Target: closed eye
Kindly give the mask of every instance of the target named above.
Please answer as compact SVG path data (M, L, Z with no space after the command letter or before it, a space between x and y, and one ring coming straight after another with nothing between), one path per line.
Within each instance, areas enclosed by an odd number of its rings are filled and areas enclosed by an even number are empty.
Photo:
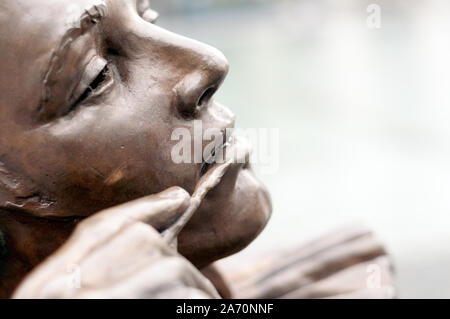
M108 65L106 65L103 69L98 75L86 89L78 99L75 103L76 104L82 103L85 100L91 95L96 92L96 90L100 88L106 81L110 75L110 71L108 67Z
M111 71L106 61L102 59L100 60L102 69L96 73L92 73L96 71L92 71L86 70L85 73L84 78L81 82L77 90L78 93L74 95L79 97L74 102L66 113L67 114L71 112L84 102L88 100L93 97L98 96L105 92L114 82L113 76ZM99 61L96 61L94 69L99 69Z

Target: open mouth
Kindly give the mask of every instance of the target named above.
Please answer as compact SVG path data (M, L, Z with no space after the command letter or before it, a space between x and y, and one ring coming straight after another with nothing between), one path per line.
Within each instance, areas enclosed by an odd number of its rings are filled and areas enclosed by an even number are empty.
M233 135L220 145L216 146L212 151L209 157L207 158L202 166L200 173L200 179L213 167L218 164L223 164L229 162L236 164L243 164L244 169L249 167L249 159L251 152L251 147L248 141L244 138Z
M205 175L208 170L213 166L218 163L223 163L223 158L224 150L229 146L232 141L233 136L230 136L225 142L219 145L214 148L209 156L205 161L201 169L200 174L200 178Z
M216 148L215 152L212 152L209 160L205 161L200 178L191 197L190 204L183 216L169 229L162 234L166 241L171 244L175 242L178 235L191 218L200 205L207 194L218 186L227 172L232 169L248 168L251 149L249 142L242 138L235 136L231 136L226 142Z

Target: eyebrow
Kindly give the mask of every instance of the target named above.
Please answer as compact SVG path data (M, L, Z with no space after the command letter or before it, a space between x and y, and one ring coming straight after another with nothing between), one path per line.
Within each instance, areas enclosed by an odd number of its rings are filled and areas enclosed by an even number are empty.
M51 97L51 90L57 81L57 75L61 72L64 67L65 58L67 55L72 44L76 39L90 31L93 27L102 21L106 17L108 10L106 3L102 0L96 0L90 7L83 10L74 20L73 15L69 17L67 22L68 28L62 36L58 46L51 56L50 62L44 77L40 104L38 110L38 114L42 116L42 112L45 112L45 106Z

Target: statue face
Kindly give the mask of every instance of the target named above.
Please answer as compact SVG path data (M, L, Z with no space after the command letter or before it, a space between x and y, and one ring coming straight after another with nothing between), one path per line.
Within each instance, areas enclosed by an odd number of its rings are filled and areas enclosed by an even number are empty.
M170 139L175 128L186 128L194 134L194 120L201 120L203 129L216 128L223 130L234 126L234 116L228 109L214 101L213 94L223 82L228 70L228 63L222 54L213 48L162 29L144 19L152 16L133 0L3 0L0 6L0 166L0 207L44 218L85 217L105 208L158 192L172 186L179 186L192 192L201 174L203 163L175 164L171 158L172 147L178 142ZM179 238L179 250L199 266L243 248L263 229L271 210L270 200L264 188L244 165L236 165L227 174L220 185L209 195Z

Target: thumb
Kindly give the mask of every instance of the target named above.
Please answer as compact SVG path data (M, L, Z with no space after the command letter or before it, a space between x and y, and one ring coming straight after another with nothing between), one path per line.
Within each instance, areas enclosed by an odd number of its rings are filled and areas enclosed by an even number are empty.
M108 229L115 233L114 229L126 227L128 225L135 222L142 222L155 228L156 230L161 231L169 227L182 215L189 205L190 201L190 195L183 189L179 187L171 187L165 191L145 197L117 206L102 211L92 216L81 222L78 228L79 231L87 230L91 231L98 226L102 228L103 234L107 235ZM107 229L104 229L106 223Z

